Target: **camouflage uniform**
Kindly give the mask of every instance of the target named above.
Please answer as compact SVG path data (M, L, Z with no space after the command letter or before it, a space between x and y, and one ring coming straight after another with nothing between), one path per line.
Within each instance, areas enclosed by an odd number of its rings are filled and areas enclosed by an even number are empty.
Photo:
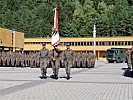
M6 66L6 54L3 50L2 55L2 65L5 66Z
M95 59L96 57L93 53L92 55L92 60L91 67L94 68L95 64Z
M16 55L13 51L13 53L11 53L11 65L13 68L16 64Z
M20 63L21 67L25 67L25 62L24 57L25 59L25 55L26 54L22 53L20 59Z
M28 66L30 66L30 55L25 53L25 59L24 57L25 63L26 68Z
M133 71L133 48L132 46L131 55L131 60L132 66L131 70Z
M16 52L16 66L20 67L18 66L20 66L21 58L21 53L20 52Z
M86 58L85 53L82 53L82 67L85 68L86 66Z
M49 50L45 48L46 49L41 49L39 53L40 58L39 56L40 62L40 66L42 77L43 78L48 78L46 76L47 70L49 59Z
M0 66L2 66L2 55L0 51Z
M10 52L7 52L7 66L10 66L10 62L11 58L10 60L11 55Z
M130 70L131 68L131 50L130 49L125 53L127 60L127 65Z
M88 55L88 68L91 68L92 60L92 54L90 52Z
M30 53L29 58L30 56L30 67L33 68L34 66L34 53L32 53L34 52Z
M65 66L66 73L67 75L67 79L70 79L70 73L73 62L73 58L74 54L73 50L69 48L69 49L64 50L63 55L64 58L63 58ZM70 44L67 44L67 46L70 46Z
M87 69L88 65L88 53L85 53L85 66Z
M34 67L37 67L37 59L38 55L37 51L34 55Z
M37 67L40 67L40 63L39 58L39 56L40 58L39 53L37 53L37 62L36 63Z
M81 53L78 53L76 56L77 67L79 67L77 68L81 67L81 61L82 57Z
M54 50L53 48L50 53L51 57L51 63L53 71L54 77L56 79L58 79L59 68L60 66L61 57L60 53L61 55L61 50L55 47L54 46Z

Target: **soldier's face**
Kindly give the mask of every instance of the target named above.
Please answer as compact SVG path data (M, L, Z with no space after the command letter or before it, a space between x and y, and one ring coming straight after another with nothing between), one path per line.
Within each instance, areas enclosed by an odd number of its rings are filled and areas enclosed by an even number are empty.
M70 46L66 46L68 50L69 48L70 50Z
M46 46L44 45L41 47L46 48Z

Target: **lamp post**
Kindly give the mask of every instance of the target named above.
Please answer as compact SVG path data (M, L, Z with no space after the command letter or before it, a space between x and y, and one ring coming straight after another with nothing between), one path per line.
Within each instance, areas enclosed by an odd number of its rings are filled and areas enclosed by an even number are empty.
M96 28L95 23L94 21L93 33L93 39L94 45L93 54L96 55Z

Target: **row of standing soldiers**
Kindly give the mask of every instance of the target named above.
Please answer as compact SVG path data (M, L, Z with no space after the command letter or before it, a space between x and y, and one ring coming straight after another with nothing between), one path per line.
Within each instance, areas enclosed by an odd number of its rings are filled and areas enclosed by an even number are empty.
M85 53L73 53L75 52L71 49L70 48L70 44L67 44L66 49L66 50L61 51L57 46L53 46L55 47L51 50L48 50L45 43L42 44L42 49L38 52L34 53L34 52L29 53L13 52L6 52L2 51L0 54L0 66L4 66L19 67L27 67L29 66L34 68L35 67L40 67L42 76L39 78L48 78L46 77L47 69L48 67L52 67L55 80L56 79L58 79L58 76L59 68L62 67L66 69L67 79L70 79L70 73L71 67L82 68L93 68L95 64L95 56L91 53L88 54L87 52Z
M129 70L133 71L133 45L132 48L128 49L126 53L125 54L127 59L127 63L128 69L131 69Z
M39 52L22 53L20 52L6 52L4 51L0 53L0 66L7 67L32 67L32 68L36 67L40 67L40 62L39 58L40 58ZM89 68L94 67L95 61L95 57L90 51L89 55L88 53L84 53L80 52L81 53L74 53L74 57L73 55L74 60L72 64L72 67L79 68ZM63 62L60 62L60 67L64 67L65 66L61 63ZM47 67L51 67L51 62L49 59L49 66ZM49 55L50 53L52 51L49 51ZM62 55L61 53L60 55Z

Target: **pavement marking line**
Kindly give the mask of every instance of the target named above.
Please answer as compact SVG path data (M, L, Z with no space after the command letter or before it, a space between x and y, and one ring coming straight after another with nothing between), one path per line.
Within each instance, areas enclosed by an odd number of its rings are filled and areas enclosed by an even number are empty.
M13 93L23 90L33 87L43 84L45 84L49 82L59 81L57 80L49 79L49 78L45 80L34 80L30 82L22 84L7 88L3 89L0 90L0 96L3 96ZM73 75L78 74L82 72L88 71L88 70L84 68L85 69L83 69L76 71L70 73ZM99 66L95 66L97 67L101 66L101 65L97 65ZM18 81L17 79L16 81ZM102 66L103 66L104 65L102 65ZM15 80L14 79L14 81L15 81ZM67 80L66 81L67 83Z

